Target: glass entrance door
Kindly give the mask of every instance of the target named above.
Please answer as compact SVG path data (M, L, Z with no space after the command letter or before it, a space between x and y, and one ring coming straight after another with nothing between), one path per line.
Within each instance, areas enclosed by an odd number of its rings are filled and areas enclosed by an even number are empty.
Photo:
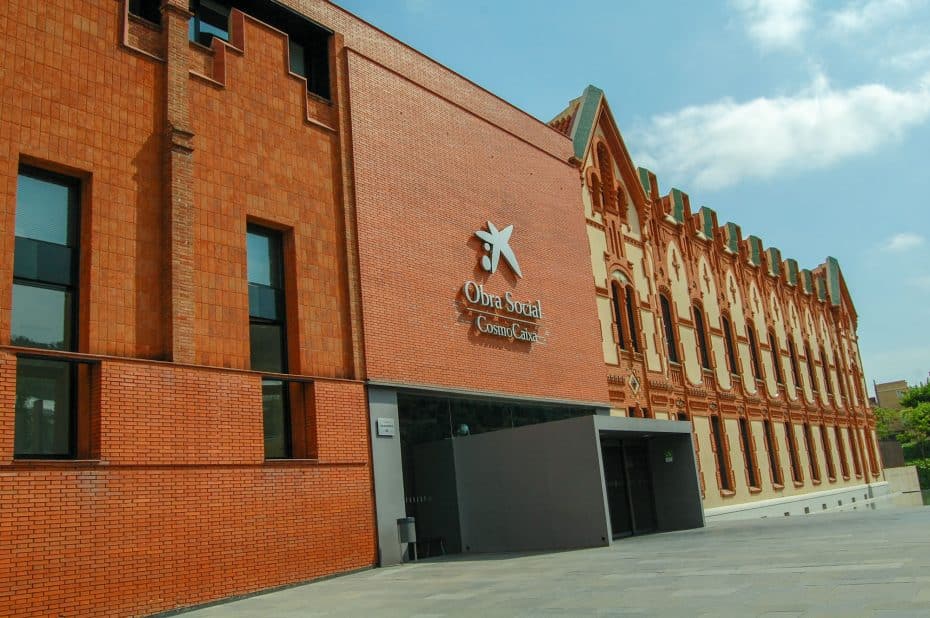
M604 478L613 539L633 535L633 529L631 511L629 505L629 498L622 443L618 440L603 440L601 445L604 473Z
M649 458L648 444L642 440L625 440L604 438L601 443L604 479L613 539L632 535L653 532L657 529L656 514Z
M656 531L656 516L651 473L648 455L648 445L642 441L629 441L623 444L631 507L633 514L634 534L641 534Z

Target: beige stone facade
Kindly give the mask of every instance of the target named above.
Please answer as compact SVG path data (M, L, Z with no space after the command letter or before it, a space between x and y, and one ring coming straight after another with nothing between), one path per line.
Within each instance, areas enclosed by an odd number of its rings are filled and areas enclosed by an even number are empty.
M688 194L674 188L662 195L654 173L634 166L602 92L591 86L550 124L573 140L588 228L594 289L597 297L607 381L614 415L692 421L705 510L856 487L883 480L857 341L856 313L837 261L832 258L808 271L753 236L744 237L735 223L718 224L716 213L705 207L692 211Z

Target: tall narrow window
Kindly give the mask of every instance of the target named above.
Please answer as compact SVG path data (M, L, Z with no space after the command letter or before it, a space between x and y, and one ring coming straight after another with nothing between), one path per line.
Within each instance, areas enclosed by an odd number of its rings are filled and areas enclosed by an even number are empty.
M779 485L783 485L783 478L779 460L772 422L766 419L763 423L764 434L765 438L773 484Z
M758 472L752 445L751 429L749 422L746 418L740 418L739 421L741 443L743 451L748 481L751 488L756 488L760 487L758 476Z
M73 351L77 346L76 330L79 250L78 210L79 186L77 180L27 167L21 167L17 181L14 266L12 296L11 343L18 346ZM75 370L69 362L20 356L18 360L15 405L14 456L25 458L66 458L75 456L75 425L76 407L74 399Z
M860 458L859 451L854 428L848 426L847 431L854 470L857 477L862 476L862 466Z
M839 385L840 396L844 402L848 399L848 395L846 381L845 373L842 369L841 358L838 350L834 349L834 355L838 385Z
M624 318L621 309L619 294L620 296L620 287L618 283L612 281L611 286L611 296L619 348L626 350L627 348L624 333L623 322Z
M803 483L803 476L800 465L799 456L796 439L793 426L790 422L785 422L784 426L785 428L786 441L789 449L789 457L793 481L796 483Z
M634 300L634 293L631 285L625 286L625 300L627 316L627 322L629 329L630 339L633 350L636 352L640 351L638 331L637 322L635 317Z
M792 336L789 334L787 338L788 340L789 358L791 366L792 376L795 387L797 389L801 388L796 350Z
M820 432L822 445L824 451L826 462L829 481L836 481L836 470L828 432L825 425L821 424L819 428Z
M663 321L666 341L668 350L669 361L673 363L679 363L679 357L677 347L677 341L674 332L675 325L672 321L672 315L669 301L666 295L660 294L660 301Z
M807 450L812 480L818 483L821 479L819 464L816 452L816 446L813 439L811 427L809 423L804 423L803 428L806 450Z
M707 340L707 336L703 314L700 308L696 304L692 307L701 364L704 369L711 369Z
M833 396L833 387L830 374L829 365L824 347L820 345L820 354L821 364L825 387L828 395Z
M732 374L740 374L740 369L737 361L734 342L730 322L727 316L722 316L722 324L728 361L729 365L729 369Z
M784 381L781 364L781 357L777 341L773 331L769 331L769 342L772 362L777 383L783 385Z
M710 417L715 449L716 461L718 468L718 474L720 481L720 489L726 491L732 491L732 486L729 476L729 466L727 460L727 455L725 439L725 431L721 423L721 418L715 415Z
M840 460L841 470L844 479L848 479L850 477L846 451L844 443L843 436L840 427L834 425L834 435Z
M747 327L747 335L749 343L751 360L753 375L756 380L761 380L762 376L761 365L759 355L758 347L755 335L755 327L750 323Z
M287 373L287 364L283 278L283 259L280 233L259 226L249 225L247 231L247 249L250 327L251 369L271 373ZM286 458L291 456L291 443L288 392L287 386L283 381L274 379L263 379L262 388L265 458Z
M811 387L813 393L817 393L819 389L817 381L815 377L814 366L814 359L809 344L805 342L806 364Z

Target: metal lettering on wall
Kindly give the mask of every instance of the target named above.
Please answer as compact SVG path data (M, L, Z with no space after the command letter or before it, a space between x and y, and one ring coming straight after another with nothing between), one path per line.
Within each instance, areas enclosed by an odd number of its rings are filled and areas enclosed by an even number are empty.
M543 343L539 330L539 321L543 316L541 300L524 300L516 298L509 290L500 295L487 291L483 285L471 280L464 283L462 288L463 310L472 314L473 324L479 333L486 335L517 341L533 343ZM487 221L488 230L478 230L474 234L484 242L483 247L487 254L481 257L481 268L492 274L496 272L502 257L516 276L522 278L522 272L514 252L509 243L515 226L509 225L499 230L492 222Z

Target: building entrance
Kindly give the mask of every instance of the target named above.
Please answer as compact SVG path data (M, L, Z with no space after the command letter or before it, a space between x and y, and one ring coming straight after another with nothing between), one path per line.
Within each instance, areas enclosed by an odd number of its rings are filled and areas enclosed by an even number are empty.
M637 534L643 534L656 531L657 527L654 490L649 461L649 445L642 439L627 439L603 438L601 444L604 477L612 534L614 539Z

